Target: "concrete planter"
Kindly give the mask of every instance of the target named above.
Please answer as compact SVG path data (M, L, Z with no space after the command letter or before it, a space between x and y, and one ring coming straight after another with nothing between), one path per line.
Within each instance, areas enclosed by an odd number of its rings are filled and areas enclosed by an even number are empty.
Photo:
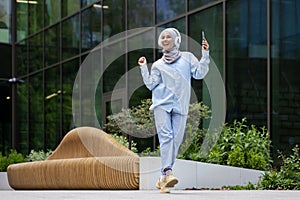
M179 179L179 183L175 187L175 189L200 188L219 188L223 186L233 186L238 185L242 186L246 185L250 182L256 184L264 173L263 171L234 167L219 165L193 161L177 159L174 166L174 175ZM160 157L140 157L140 189L144 190L151 189L155 189L155 184L158 179L160 175L160 168L159 170L161 164Z
M13 189L9 186L7 175L7 173L5 172L0 172L0 190L9 190Z
M173 188L180 190L190 188L219 188L224 186L233 185L231 186L240 185L246 185L250 182L256 184L264 173L263 171L234 167L212 164L192 161L186 160L177 159L174 166L174 172L175 176L179 179L179 183ZM140 183L139 190L149 190L156 189L155 184L158 179L160 175L160 168L161 162L160 157L140 157ZM0 190L10 190L12 189L9 185L7 176L7 172L0 172Z

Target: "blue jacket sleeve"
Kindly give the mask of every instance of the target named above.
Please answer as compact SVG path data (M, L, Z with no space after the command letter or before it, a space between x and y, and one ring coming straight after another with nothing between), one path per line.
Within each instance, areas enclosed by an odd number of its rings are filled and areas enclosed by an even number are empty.
M160 72L156 67L152 66L151 70L151 74L150 75L147 66L147 65L144 65L140 67L141 71L141 73L143 80L144 83L149 90L151 90L157 86L161 81L161 77Z

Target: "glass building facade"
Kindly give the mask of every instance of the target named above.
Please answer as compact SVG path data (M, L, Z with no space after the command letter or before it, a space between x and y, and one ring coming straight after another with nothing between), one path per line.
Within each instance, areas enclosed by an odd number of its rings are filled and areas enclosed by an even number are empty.
M230 123L245 117L249 123L265 127L269 130L274 149L287 150L300 143L300 81L298 77L300 73L300 18L300 1L296 0L56 0L9 1L0 0L0 55L1 59L0 76L0 104L1 108L0 121L0 148L3 155L13 148L25 154L32 149L55 149L65 134L74 126L72 112L72 97L73 85L79 68L93 48L103 41L117 34L131 29L143 27L173 27L197 41L201 42L201 30L205 31L206 37L210 44L210 54L221 73L226 91L226 122ZM131 86L125 78L124 87L118 89L121 98L111 99L112 91L121 77L133 67L137 65L137 59L144 54L151 63L159 56L157 50L145 49L126 53L111 63L105 71L97 89L96 104L97 116L101 124L105 124L107 115L111 113L112 105L122 107L136 105L143 99L151 97L151 93L144 87L139 88L127 103L122 94ZM197 97L209 106L210 102L205 84L200 81L193 81L191 85L199 91ZM125 48L129 45L126 41L120 48Z

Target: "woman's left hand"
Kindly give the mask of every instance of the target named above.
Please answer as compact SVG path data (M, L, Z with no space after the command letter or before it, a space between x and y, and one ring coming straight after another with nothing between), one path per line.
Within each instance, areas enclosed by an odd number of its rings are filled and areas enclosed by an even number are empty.
M202 42L202 49L208 51L209 49L209 45L206 39L203 39Z

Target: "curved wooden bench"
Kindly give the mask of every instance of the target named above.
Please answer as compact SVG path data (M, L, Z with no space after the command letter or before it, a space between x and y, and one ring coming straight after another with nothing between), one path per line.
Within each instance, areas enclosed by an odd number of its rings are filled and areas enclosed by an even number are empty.
M8 179L10 186L14 189L139 189L139 156L120 144L108 134L99 129L88 127L81 127L72 130L66 135L51 156L44 161L29 162L10 165L7 170Z

